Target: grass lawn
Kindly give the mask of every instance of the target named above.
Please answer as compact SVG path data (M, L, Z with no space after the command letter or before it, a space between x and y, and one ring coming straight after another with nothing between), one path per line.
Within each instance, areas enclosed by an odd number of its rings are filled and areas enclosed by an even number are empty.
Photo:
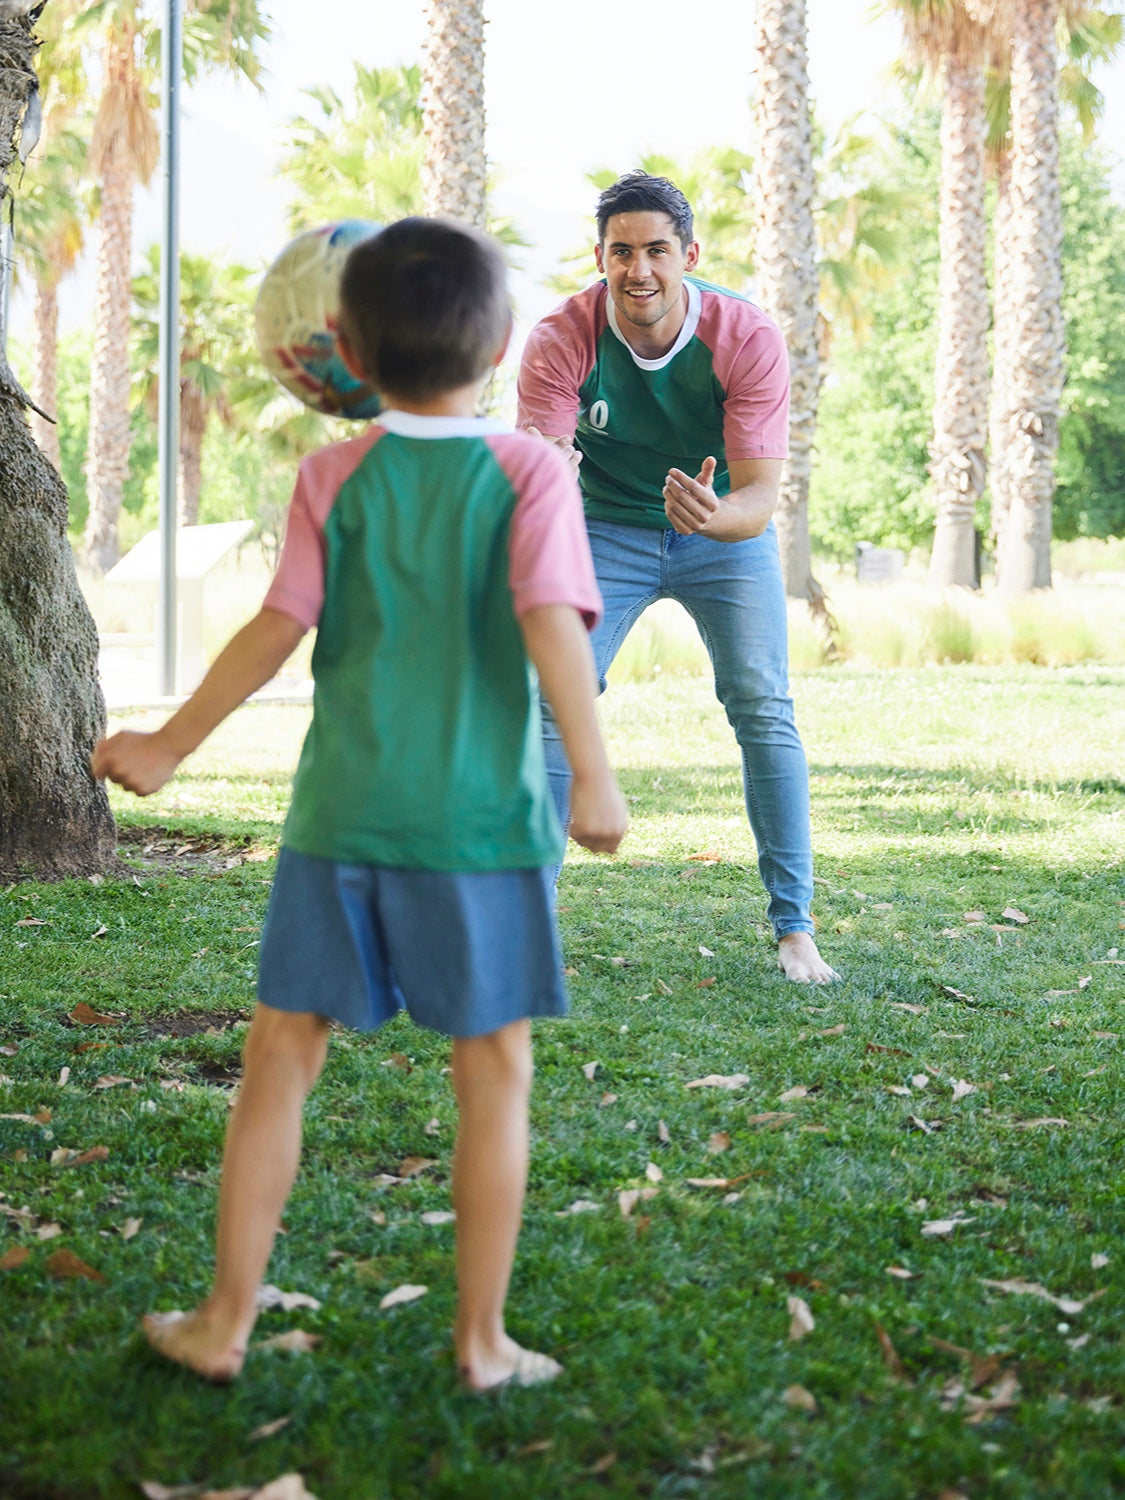
M370 1039L340 1034L307 1112L306 1161L270 1268L272 1283L322 1304L263 1312L260 1340L298 1328L321 1340L311 1352L259 1348L235 1388L212 1388L150 1356L135 1331L143 1310L187 1305L206 1288L219 1151L252 995L256 941L305 710L257 707L237 714L159 799L116 801L131 878L7 889L0 912L0 1370L0 1495L7 1500L77 1500L254 1487L293 1470L320 1500L678 1495L879 1500L1092 1500L1125 1494L1121 1319L1125 982L1125 669L967 668L803 673L795 685L812 775L819 942L845 980L818 991L787 985L776 970L730 736L706 680L687 677L617 687L606 701L606 725L635 821L614 862L574 854L559 889L574 1015L538 1028L532 1176L510 1307L512 1333L566 1362L555 1386L476 1399L456 1389L448 1335L453 1311L449 1171L454 1125L446 1043L399 1020ZM421 1299L380 1311L381 1298L404 1282L429 1288Z

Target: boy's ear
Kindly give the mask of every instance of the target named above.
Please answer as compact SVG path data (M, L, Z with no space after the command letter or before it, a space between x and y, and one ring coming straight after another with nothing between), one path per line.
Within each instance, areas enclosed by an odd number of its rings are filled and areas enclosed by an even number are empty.
M505 357L510 344L514 326L514 323L510 320L502 340L491 361L493 367L499 367Z
M337 349L344 364L349 373L357 380L369 383L371 378L362 366L343 333L337 330L336 339Z

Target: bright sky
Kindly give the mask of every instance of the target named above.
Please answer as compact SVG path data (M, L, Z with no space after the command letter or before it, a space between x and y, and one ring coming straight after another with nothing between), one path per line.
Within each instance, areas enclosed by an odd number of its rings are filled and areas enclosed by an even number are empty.
M650 0L641 8L580 0L562 8L529 0L485 0L487 148L497 171L496 209L512 217L533 246L514 288L524 323L541 315L556 298L537 284L565 253L582 244L594 194L584 174L602 166L624 171L650 150L683 159L714 143L751 146L752 0ZM267 265L284 242L285 187L274 171L288 119L305 108L301 90L328 83L347 98L357 60L374 67L420 60L424 29L423 0L319 0L312 23L308 0L264 0L274 22L264 92L226 80L210 80L184 94L182 240L186 249L225 254L251 265ZM898 50L899 28L893 18L872 18L872 0L808 0L811 83L818 116L830 132L886 92L885 72ZM1125 160L1125 68L1124 61L1100 80L1108 98L1101 139ZM138 204L136 254L160 234L159 175ZM85 315L90 300L89 270L62 289L64 326ZM18 335L28 313L17 298L12 322Z

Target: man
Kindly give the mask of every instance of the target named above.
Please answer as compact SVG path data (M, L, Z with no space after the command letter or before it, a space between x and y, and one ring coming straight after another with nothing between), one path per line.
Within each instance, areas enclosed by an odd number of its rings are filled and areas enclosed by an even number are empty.
M741 748L746 802L782 969L792 981L822 983L839 977L817 952L811 916L812 879L807 768L788 689L786 608L773 517L788 437L788 359L779 329L759 309L735 294L692 277L700 256L690 205L674 183L634 171L603 192L597 203L596 264L605 279L566 301L537 325L525 346L519 378L519 421L570 453L578 469L605 617L591 637L601 686L618 649L642 611L658 598L677 598L694 618L712 659L716 690ZM548 771L561 818L566 815L569 774L559 738L547 715L545 729Z

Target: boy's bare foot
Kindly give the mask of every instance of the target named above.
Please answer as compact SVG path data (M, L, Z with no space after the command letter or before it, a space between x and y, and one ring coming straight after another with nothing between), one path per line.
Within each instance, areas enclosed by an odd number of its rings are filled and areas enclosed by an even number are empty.
M208 1320L205 1313L198 1311L185 1313L179 1311L146 1314L142 1319L142 1328L151 1347L167 1359L185 1366L207 1379L219 1383L231 1382L239 1373L247 1350Z
M784 935L778 942L778 964L789 980L799 983L824 983L838 980L842 977L822 959L812 934L802 931Z
M501 1346L493 1351L482 1352L468 1359L458 1358L460 1378L467 1388L478 1393L493 1391L507 1385L531 1386L552 1380L562 1372L563 1366L548 1355L523 1348L506 1337Z

